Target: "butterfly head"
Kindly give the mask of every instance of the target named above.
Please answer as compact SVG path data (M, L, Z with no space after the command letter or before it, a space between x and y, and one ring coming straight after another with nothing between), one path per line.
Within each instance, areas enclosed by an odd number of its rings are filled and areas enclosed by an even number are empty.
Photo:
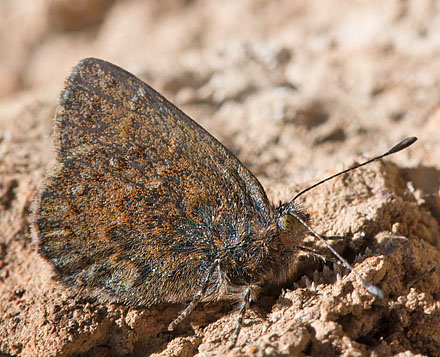
M298 239L303 237L306 229L303 222L308 223L310 220L310 215L305 212L299 205L292 202L288 202L290 203L280 204L277 210L277 226L280 231L283 238L282 240L285 245L289 247L293 244L298 244Z

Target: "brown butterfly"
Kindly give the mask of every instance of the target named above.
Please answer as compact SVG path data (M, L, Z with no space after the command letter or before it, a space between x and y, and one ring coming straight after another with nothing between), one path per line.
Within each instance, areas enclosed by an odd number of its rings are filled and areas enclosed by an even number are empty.
M38 201L34 225L39 238L39 253L53 264L60 280L72 286L83 288L90 295L105 300L111 299L130 306L149 306L163 302L190 304L169 326L170 331L202 301L233 300L240 302L240 312L233 342L237 339L242 318L249 303L256 299L263 285L282 283L291 276L295 257L306 228L320 239L324 239L308 227L308 216L293 201L275 206L271 204L257 179L241 162L210 134L149 86L125 70L102 60L90 58L81 61L68 79L56 112L55 125L55 142L57 162L45 182ZM410 138L386 153L368 162L400 150L414 142L416 138ZM373 294L380 296L381 291L364 280L356 273ZM351 266L330 247L344 265L353 270Z

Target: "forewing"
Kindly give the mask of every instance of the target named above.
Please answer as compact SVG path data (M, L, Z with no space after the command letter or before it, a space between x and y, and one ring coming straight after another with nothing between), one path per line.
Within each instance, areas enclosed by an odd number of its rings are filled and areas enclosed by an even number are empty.
M152 152L159 151L179 155L184 154L197 160L205 161L210 157L226 169L237 173L246 184L246 192L253 198L253 204L264 217L269 215L267 199L263 188L251 172L244 167L238 159L210 134L144 82L123 69L108 62L93 58L86 58L79 63L66 83L66 87L61 95L55 121L55 147L60 160L70 155L81 147L99 144L106 145L116 143L120 145L133 144L145 148L146 161Z

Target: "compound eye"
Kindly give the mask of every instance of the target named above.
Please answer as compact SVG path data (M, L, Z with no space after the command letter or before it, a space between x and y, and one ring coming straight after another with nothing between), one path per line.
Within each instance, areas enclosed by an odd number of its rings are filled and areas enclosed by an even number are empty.
M295 217L288 214L284 214L279 220L279 224L282 229L288 232L293 233L299 229L302 225L301 224Z

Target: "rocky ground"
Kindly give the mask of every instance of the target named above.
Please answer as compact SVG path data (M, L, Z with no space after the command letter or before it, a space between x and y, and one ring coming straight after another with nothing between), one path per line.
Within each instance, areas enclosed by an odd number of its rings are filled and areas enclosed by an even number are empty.
M0 251L0 355L74 355L199 356L218 355L341 355L352 356L415 355L440 356L440 143L440 3L426 0L414 1L383 0L361 1L342 0L278 1L273 0L125 1L8 0L0 2ZM30 229L32 205L48 169L53 164L52 122L58 95L73 66L83 57L98 57L116 63L148 82L224 143L260 180L272 201L287 200L302 188L367 157L379 154L409 135L420 138L412 147L387 159L341 177L302 196L300 201L312 217L314 229L324 234L348 237L330 242L369 281L381 287L386 297L380 300L367 293L353 275L301 253L296 274L284 287L267 289L246 314L236 348L227 350L237 316L236 306L228 302L201 305L171 335L162 332L184 305L166 305L143 309L131 309L113 304L100 304L53 280L53 269L37 254ZM325 247L306 236L304 245L330 256Z

